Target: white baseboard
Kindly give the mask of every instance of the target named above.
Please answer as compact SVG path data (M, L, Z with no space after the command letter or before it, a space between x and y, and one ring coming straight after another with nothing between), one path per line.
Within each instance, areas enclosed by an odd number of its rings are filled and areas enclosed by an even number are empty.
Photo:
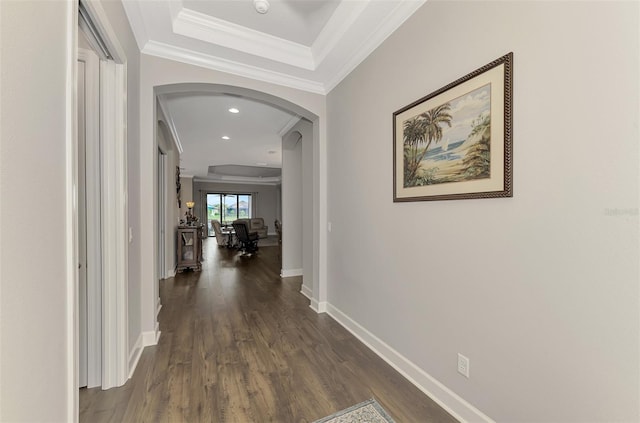
M310 308L317 313L325 313L327 310L327 302L319 302L313 298L313 293L312 289L302 284L300 293L310 300Z
M133 348L130 353L129 360L128 365L129 363L129 371L128 378L130 379L133 375L138 363L144 348L143 343L143 334L141 333L138 338Z
M319 302L311 297L310 309L311 308L318 314L327 312L327 302Z
M166 278L164 279L167 279L175 277L176 273L175 268L171 269L168 269L166 272Z
M281 269L280 277L287 277L302 276L303 274L303 269Z
M391 366L439 405L461 422L481 422L496 423L491 418L487 416L409 360L341 311L332 305L325 302L328 314Z
M148 346L157 345L158 341L160 337L161 333L159 329L159 323L156 324L155 330L152 331L142 332L139 336L133 348L130 353L129 360L129 373L128 378L131 378L136 368L142 353L145 347Z
M312 300L313 294L313 293L312 289L308 287L303 284L301 287L301 289L300 293L310 300Z
M143 347L157 345L159 339L161 334L158 323L156 323L156 327L155 330L151 331L147 331L142 333L142 343Z

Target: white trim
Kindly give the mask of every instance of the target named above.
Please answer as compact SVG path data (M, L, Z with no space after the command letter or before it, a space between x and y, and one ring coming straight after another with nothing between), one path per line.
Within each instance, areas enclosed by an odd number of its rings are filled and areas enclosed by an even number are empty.
M327 302L324 301L320 302L313 298L311 298L310 307L313 310L318 314L327 312Z
M123 385L127 381L128 367L128 259L127 162L127 112L126 97L127 91L126 56L100 2L96 1L85 1L86 9L115 61L101 62L100 79L100 131L101 151L102 203L110 206L102 208L101 222L102 240L102 326L102 389ZM74 32L77 37L77 2L66 2L73 5ZM74 55L77 48L77 43L75 38L73 43ZM77 303L75 302L74 312L77 313ZM77 341L74 351L77 355ZM74 122L77 127L77 115ZM78 409L76 402L76 414Z
M77 130L78 126L76 92L77 70L77 55L78 3L73 1L67 1L62 4L66 9L66 36L65 105L65 225L67 229L64 243L66 262L66 315L65 319L66 332L62 341L66 344L66 358L65 363L67 371L66 376L66 417L74 423L79 422L78 345L79 332L78 319L78 247L77 230L78 224L77 195L77 151L78 141Z
M300 293L310 300L312 300L312 297L313 293L312 289L308 287L303 284L301 287Z
M311 80L297 77L283 73L262 68L213 56L199 52L151 40L145 44L141 52L146 54L193 65L257 80L319 94L326 94L326 90L321 82Z
M173 118L168 109L166 105L166 97L162 95L157 95L158 103L160 107L164 120L168 127L172 137L175 145L179 153L182 154L184 150L180 140L178 134Z
M280 277L289 277L302 276L303 274L303 269L281 269Z
M127 339L128 335L128 308L127 304L128 252L127 198L126 147L126 70L124 65L119 65L111 61L101 61L101 106L102 204L109 205L102 208L103 297L103 365L102 386L103 390L122 385L127 381L128 365Z
M159 325L157 322L156 325L155 330L142 332L142 344L144 347L157 345L158 342L161 335L161 331L159 329Z
M175 268L171 268L173 269L167 269L166 271L167 279L172 278L176 276L176 273Z
M140 3L137 1L123 1L121 3L124 9L135 39L139 50L141 50L148 41L149 39L145 26L143 15L140 9Z
M128 362L129 366L128 379L131 379L136 368L142 353L144 349L143 342L143 336L141 332L133 348L130 353Z
M377 48L397 29L424 4L427 0L406 0L400 2L385 18L379 25L363 43L359 48L355 49L346 64L335 72L324 83L325 90L327 94L334 88Z
M331 304L327 304L327 311L329 315L402 375L460 422L475 422L479 421L491 423L496 423L492 419L473 406L443 384L413 363L379 338Z
M292 116L291 118L278 132L279 137L284 137L289 131L292 128L301 120L301 116L297 115Z
M90 113L85 113L86 143L86 190L87 262L92 264L87 269L87 329L88 361L87 388L97 387L101 385L102 360L102 263L100 219L101 207L100 197L101 191L100 158L100 125L99 112L100 108L99 59L93 51L78 48L78 61L85 62L85 109Z
M339 43L345 41L345 35L357 20L369 4L370 0L348 1L342 0L332 15L316 38L311 47L311 50L317 67L329 56Z
M89 13L93 23L96 27L116 63L126 63L126 55L122 47L119 42L115 32L111 26L108 18L100 2L96 1L84 1L83 4Z
M328 310L328 304L326 301L322 301L317 303L317 312L320 313L326 313Z
M262 32L189 9L182 8L173 21L172 29L174 33L199 40L279 62L307 70L313 70L317 67L310 47Z

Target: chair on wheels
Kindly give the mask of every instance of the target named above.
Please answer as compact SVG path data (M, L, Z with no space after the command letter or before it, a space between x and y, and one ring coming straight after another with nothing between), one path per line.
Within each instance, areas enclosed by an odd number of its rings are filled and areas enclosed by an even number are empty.
M232 225L235 231L237 239L239 243L239 248L245 255L249 255L257 251L258 247L257 245L259 237L256 232L249 232L248 226L246 222L234 222Z

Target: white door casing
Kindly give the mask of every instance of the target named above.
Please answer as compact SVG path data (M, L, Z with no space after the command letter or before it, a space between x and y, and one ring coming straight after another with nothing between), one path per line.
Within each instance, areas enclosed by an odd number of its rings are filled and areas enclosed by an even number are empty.
M86 341L87 351L87 377L86 384L89 388L101 386L102 360L102 266L100 216L101 209L100 202L100 161L99 88L99 60L93 51L78 48L78 64L82 63L84 68L84 83L83 98L78 97L78 112L84 119L83 133L78 132L80 154L82 141L80 138L84 136L86 210L86 259L84 264L86 271L87 286L86 291L86 321L87 337ZM80 113L83 102L84 113Z
M100 61L99 80L99 132L100 148L93 152L94 157L99 157L100 164L92 170L99 172L100 187L87 190L94 195L99 195L101 204L105 205L98 216L93 216L94 222L100 221L92 226L101 230L102 324L101 354L102 358L102 390L123 385L128 377L128 269L127 170L127 146L126 119L127 113L126 56L100 2L82 2L94 27L113 59ZM77 186L77 174L72 167L72 186ZM77 136L74 136L72 150L77 151ZM73 209L72 221L77 222L77 210ZM75 110L71 117L77 128L77 117ZM78 352L76 343L74 361L76 361ZM72 294L77 299L77 286ZM77 340L77 325L75 325L75 339ZM74 9L77 17L78 8L76 5ZM74 255L77 260L77 247Z

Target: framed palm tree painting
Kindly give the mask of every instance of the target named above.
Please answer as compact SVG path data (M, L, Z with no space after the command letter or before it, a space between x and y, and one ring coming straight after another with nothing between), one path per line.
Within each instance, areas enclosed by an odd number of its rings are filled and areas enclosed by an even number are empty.
M395 112L393 116L393 156L394 202L483 198L512 197L512 67L513 53L509 53L440 89Z

